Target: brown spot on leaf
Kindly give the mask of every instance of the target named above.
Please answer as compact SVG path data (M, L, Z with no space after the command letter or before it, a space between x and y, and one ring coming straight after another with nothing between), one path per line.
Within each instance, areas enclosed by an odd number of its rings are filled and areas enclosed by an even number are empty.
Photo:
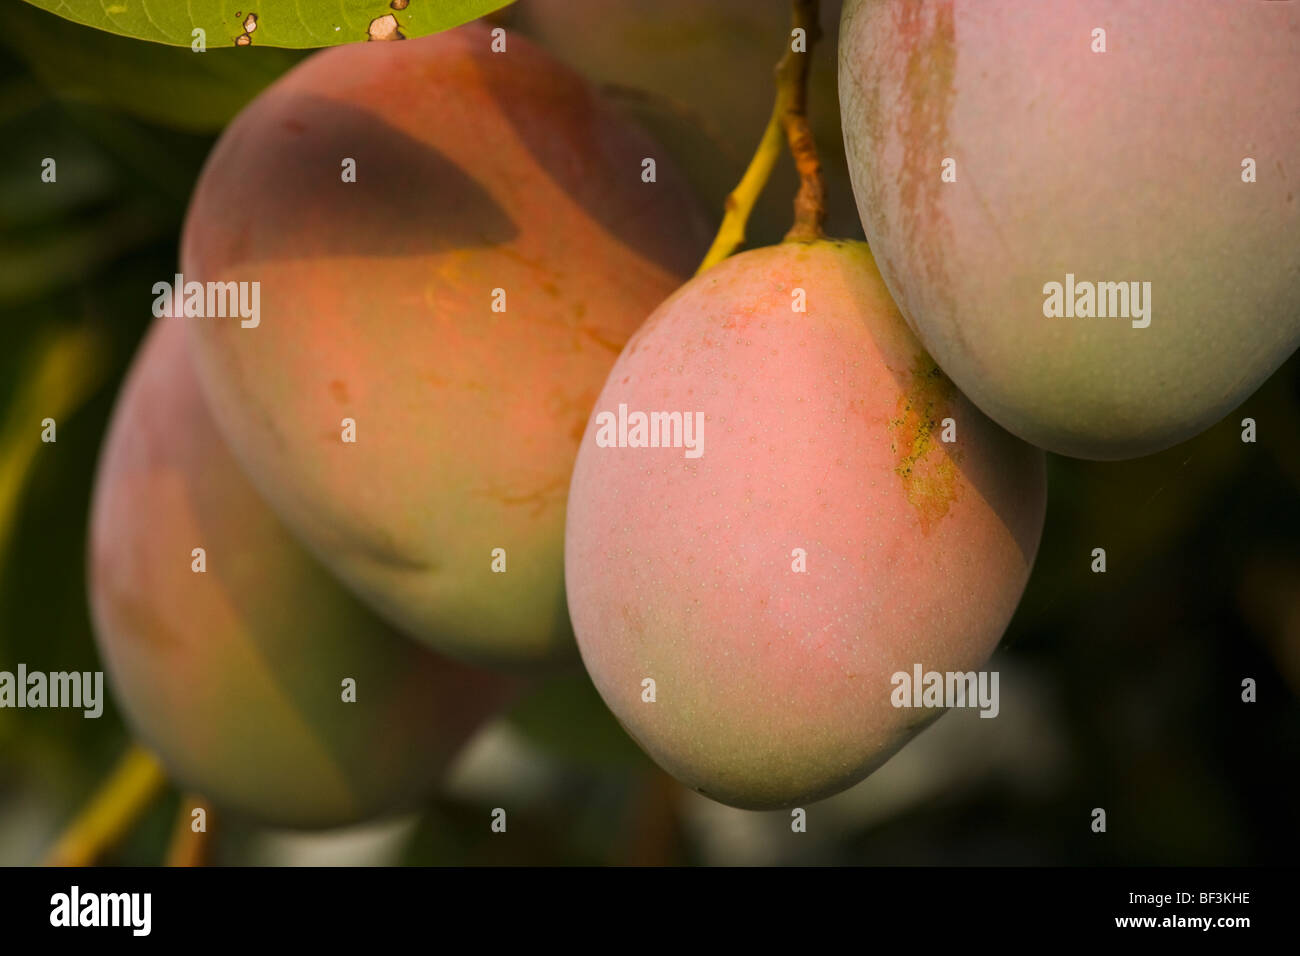
M373 19L369 25L368 32L368 40L385 41L406 39L399 29L399 24L395 16L389 14Z
M406 9L409 3L409 0L391 0L389 5L391 9L400 11Z
M898 399L896 414L887 424L891 437L891 448L895 457L895 471L902 483L906 499L917 511L923 534L928 534L936 523L944 517L961 492L956 463L956 450L944 449L938 435L945 410L951 406L955 391L954 386L928 356L918 355L911 372L908 385Z
M258 19L256 13L250 12L247 17L243 19L242 26L245 32L234 39L235 46L249 46L252 42L251 34L257 29ZM238 19L242 17L242 13L237 11L236 18Z

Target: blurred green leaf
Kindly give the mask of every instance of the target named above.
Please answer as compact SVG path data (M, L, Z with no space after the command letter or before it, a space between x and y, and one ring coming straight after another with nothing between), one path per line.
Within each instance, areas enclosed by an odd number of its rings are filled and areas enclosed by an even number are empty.
M60 286L74 282L133 248L164 235L171 221L159 212L152 201L141 200L111 208L93 221L68 224L60 223L37 234L22 236L0 236L0 307L8 307L34 298Z
M102 667L91 635L83 567L87 513L98 451L117 385L149 319L150 284L175 269L176 237L192 181L210 145L210 138L144 124L119 112L55 98L0 41L0 133L8 145L0 172L0 326L7 331L0 353L0 565L0 668L22 662L49 670L98 670ZM0 814L25 813L35 839L16 841L0 834L0 862L29 862L93 787L107 757L126 746L126 734L110 694L102 718L89 720L76 710L0 710ZM57 419L58 443L40 443L41 418ZM40 176L44 157L57 159L57 181L45 183Z
M77 296L66 295L20 310L4 311L21 344L4 365L12 385L6 398L0 456L4 462L5 559L0 577L0 661L12 665L22 661L43 670L98 670L103 668L91 638L83 572L86 518L96 461L114 391L131 346L147 316L137 320L121 308L125 301L141 299L135 266L123 283L103 281L98 292L104 302L77 306ZM97 767L86 756L122 742L123 730L106 684L105 712L99 719L87 719L76 709L20 710L0 708L0 752L39 778L89 786ZM41 443L41 418L57 419L57 443ZM115 320L107 323L95 315L100 304L114 312Z
M134 194L151 199L160 205L171 205L175 208L177 231L203 162L212 147L211 137L147 124L86 104L66 102L63 110L78 132L88 138L119 166L125 185Z
M46 101L49 95L30 76L24 75L19 77L11 78L0 83L0 125L6 124L25 115Z
M449 29L508 5L511 0L359 0L189 0L185 4L151 0L27 0L34 5L68 19L110 33L176 46L191 47L194 29L203 29L209 49L235 45L240 36L251 46L314 48L368 40L371 22L390 17L403 37L417 37Z
M221 129L251 98L302 58L302 54L267 48L215 48L200 56L186 49L144 43L85 27L25 4L15 4L7 11L5 29L0 37L49 91L61 98L115 108L146 121L192 132L212 132Z
M0 572L4 567L4 561L19 500L33 461L42 446L40 424L46 416L60 422L77 409L101 383L105 372L100 355L102 344L92 326L68 329L32 351L22 392L9 406L0 429Z
M38 106L0 121L0 134L8 144L5 164L0 175L0 231L16 242L28 238L27 230L112 199L122 191L124 185L109 157L72 126L57 104L48 100ZM42 180L43 162L47 157L56 160L57 178L54 183ZM0 264L0 273L7 268L7 264Z

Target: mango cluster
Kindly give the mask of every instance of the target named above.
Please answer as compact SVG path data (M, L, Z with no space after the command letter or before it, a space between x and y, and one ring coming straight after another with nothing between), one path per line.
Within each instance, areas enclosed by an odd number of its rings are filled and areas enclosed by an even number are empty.
M157 319L123 391L100 467L89 549L95 627L119 699L134 728L181 783L260 821L326 827L416 804L475 729L503 708L528 674L581 659L609 709L647 753L688 787L738 808L793 807L861 781L944 709L899 706L896 675L985 668L1024 594L1044 528L1047 451L1106 460L1149 453L1196 434L1232 410L1300 344L1300 203L1290 171L1300 147L1300 113L1275 91L1300 89L1300 14L1290 5L1186 0L1174 30L1120 0L846 0L838 33L842 148L826 166L853 190L830 194L829 221L861 226L868 240L799 238L748 249L693 277L720 214L700 166L723 161L681 139L676 157L592 85L632 73L653 85L659 51L628 25L631 3L566 5L538 0L519 24L555 51L477 23L426 38L342 46L310 57L255 99L224 132L199 179L181 238L179 272L199 284L259 284L260 321L178 313ZM709 91L713 118L767 113L771 85L726 82ZM746 61L732 30L682 56L702 74ZM616 48L574 46L573 16ZM750 5L719 4L710 20L749 24Z

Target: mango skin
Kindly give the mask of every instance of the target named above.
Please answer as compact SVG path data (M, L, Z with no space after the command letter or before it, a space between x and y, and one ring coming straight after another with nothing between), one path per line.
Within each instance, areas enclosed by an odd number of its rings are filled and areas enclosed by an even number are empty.
M1020 436L1051 451L1082 458L1121 459L1156 452L1200 433L1241 402L1300 345L1300 109L1300 7L1293 3L1222 3L1217 0L1081 0L1065 4L1025 0L848 0L841 24L839 83L846 151L863 226L887 284L910 324L946 373L983 411ZM1149 328L1118 318L1046 318L1044 284L1064 281L1067 272L1087 281L1150 281L1152 306ZM1108 53L1090 51L1095 27L1106 28ZM957 182L940 182L943 158L957 161ZM1258 182L1242 183L1243 158L1256 160Z
M264 92L230 126L213 151L193 197L182 240L182 271L188 281L260 281L261 325L243 329L238 319L204 319L187 324L204 388L217 423L255 484L290 527L328 567L389 620L437 650L480 663L527 666L576 656L564 601L562 551L565 497L578 441L599 388L628 335L696 266L710 240L694 201L656 145L617 118L579 77L518 36L508 36L506 53L491 53L488 28L474 24L433 37L334 48L315 55ZM642 182L643 158L657 159L657 182ZM343 159L356 159L356 183L341 182ZM341 441L345 417L356 422L356 443ZM505 550L506 573L492 573L493 550ZM500 288L507 311L492 310Z
M175 782L259 823L306 828L342 825L410 806L429 791L463 742L517 691L513 680L447 660L400 636L343 588L296 542L243 476L206 411L186 348L183 318L156 322L139 354L118 401L98 471L90 522L89 589L95 632L114 694L136 736L161 757ZM206 572L192 571L192 549L206 550ZM356 680L356 702L342 702L344 678Z
M1002 431L965 400L938 371L897 312L864 244L823 242L763 248L734 256L695 279L657 309L617 361L583 439L570 492L566 546L567 595L583 660L607 705L648 754L681 782L720 802L751 810L787 807L830 795L859 781L884 761L938 711L892 707L890 677L899 670L973 670L987 661L1019 601L1038 547L1045 508L1045 455ZM596 447L597 415L622 403L630 410L704 412L704 454L690 460L681 448ZM807 314L791 312L794 289L807 293ZM956 421L956 442L941 442L944 417ZM645 677L656 681L656 703L641 699ZM793 572L796 547L806 551L806 573Z

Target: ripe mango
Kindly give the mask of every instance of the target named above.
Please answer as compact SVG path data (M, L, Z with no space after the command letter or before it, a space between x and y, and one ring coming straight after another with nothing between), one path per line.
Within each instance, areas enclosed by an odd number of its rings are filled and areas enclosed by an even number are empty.
M234 120L209 157L189 209L180 252L186 282L260 282L260 320L206 318L187 323L205 393L220 429L259 490L313 552L380 613L433 648L474 661L523 666L575 655L561 580L564 503L577 444L600 386L628 335L698 262L710 239L694 201L659 146L617 117L578 76L517 35L496 53L487 27L475 24L421 39L341 46L316 54L271 86Z
M1082 458L1121 459L1156 452L1201 432L1238 405L1300 345L1300 8L1296 3L1144 0L847 0L840 29L839 84L845 145L862 223L885 281L918 337L953 381L986 413L1020 437L1051 451Z
M431 789L462 743L515 692L513 680L450 661L399 635L338 584L294 539L245 479L206 411L186 347L182 318L165 318L156 323L137 357L115 410L96 479L89 539L89 592L96 637L117 702L137 736L160 756L175 782L261 824L312 828L346 824L407 807ZM344 680L355 681L355 702L345 702Z
M861 780L939 712L893 706L894 673L973 670L987 661L1017 606L1037 550L1045 508L1045 456L988 421L939 371L901 319L863 243L819 241L762 248L731 257L685 285L650 317L615 364L583 439L570 492L566 546L567 594L582 657L600 694L626 729L667 772L720 802L751 809L786 807L827 796ZM637 413L679 413L681 442L671 426L638 430Z

